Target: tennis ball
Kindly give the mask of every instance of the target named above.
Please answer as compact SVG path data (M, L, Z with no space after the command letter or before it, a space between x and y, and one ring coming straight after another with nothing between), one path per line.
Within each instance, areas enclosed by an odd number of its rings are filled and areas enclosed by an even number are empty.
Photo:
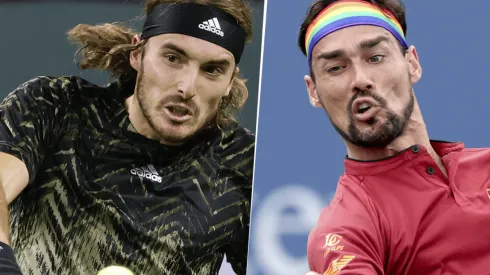
M124 267L120 266L110 266L105 268L104 268L97 273L97 275L134 275L134 273L130 270Z

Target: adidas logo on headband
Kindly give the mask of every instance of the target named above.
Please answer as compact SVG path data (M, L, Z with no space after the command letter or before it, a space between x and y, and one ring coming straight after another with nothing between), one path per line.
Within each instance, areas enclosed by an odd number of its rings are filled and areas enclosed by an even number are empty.
M147 15L141 34L141 39L147 39L159 35L171 33L185 35L205 40L215 44L231 52L237 65L239 63L248 37L248 33L238 22L232 15L212 5L205 5L184 1L186 2L180 3L160 4L155 6Z
M218 19L215 17L214 18L204 21L200 24L198 26L199 28L216 34L222 37L224 37L224 34L222 30L221 29Z

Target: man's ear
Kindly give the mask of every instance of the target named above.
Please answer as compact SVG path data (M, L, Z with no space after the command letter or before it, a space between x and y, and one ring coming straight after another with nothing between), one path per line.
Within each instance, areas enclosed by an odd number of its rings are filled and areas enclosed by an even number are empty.
M235 67L235 69L233 73L229 84L225 93L224 97L230 97L231 95L232 89L235 88L235 92L240 92L242 93L241 98L239 102L235 102L239 105L237 107L241 108L246 102L248 98L248 90L244 80L243 82L238 78L240 74L240 70L239 67Z
M136 49L130 52L130 63L132 68L138 72L141 66L142 49L140 47ZM132 45L136 45L140 43L141 41L141 39L139 35L135 35L132 39ZM144 47L144 46L145 45L141 46Z
M406 51L405 56L405 60L407 61L409 74L410 76L410 80L411 84L413 84L417 83L420 79L422 75L422 70L418 55L415 47L414 46L410 46L408 50Z
M309 75L305 75L304 78L307 90L309 96L309 100L311 105L317 108L322 108L321 102L320 102L316 88L316 85L313 79Z

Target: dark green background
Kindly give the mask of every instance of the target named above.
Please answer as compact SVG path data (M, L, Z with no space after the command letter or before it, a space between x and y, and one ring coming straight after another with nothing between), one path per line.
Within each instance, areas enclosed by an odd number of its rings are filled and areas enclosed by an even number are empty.
M2 54L0 65L0 98L2 99L20 84L31 78L41 75L53 76L66 75L78 75L98 84L105 84L109 81L108 74L95 71L80 71L74 61L75 46L69 43L66 37L66 32L71 28L80 23L91 24L119 22L129 23L135 30L139 30L142 25L141 17L144 7L144 1L115 0L109 1L20 1L0 1L0 50ZM246 46L240 65L243 77L248 78L249 98L239 117L244 126L255 132L259 81L262 35L263 7L263 1L249 1L254 17L254 40Z

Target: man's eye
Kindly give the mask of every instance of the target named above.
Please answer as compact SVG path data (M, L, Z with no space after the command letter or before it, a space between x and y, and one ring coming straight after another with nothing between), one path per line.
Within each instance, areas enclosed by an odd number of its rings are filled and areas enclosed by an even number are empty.
M376 56L371 56L373 57L369 58L369 62L374 63L378 63L382 61L384 57L385 56L379 55L374 55Z
M164 57L169 61L169 62L174 63L178 61L178 57L177 56L172 54L169 54Z
M222 74L223 73L223 69L221 67L217 66L208 66L204 68L204 71L209 74L214 75Z
M329 68L327 71L331 73L334 73L339 71L343 69L343 66L336 66Z

